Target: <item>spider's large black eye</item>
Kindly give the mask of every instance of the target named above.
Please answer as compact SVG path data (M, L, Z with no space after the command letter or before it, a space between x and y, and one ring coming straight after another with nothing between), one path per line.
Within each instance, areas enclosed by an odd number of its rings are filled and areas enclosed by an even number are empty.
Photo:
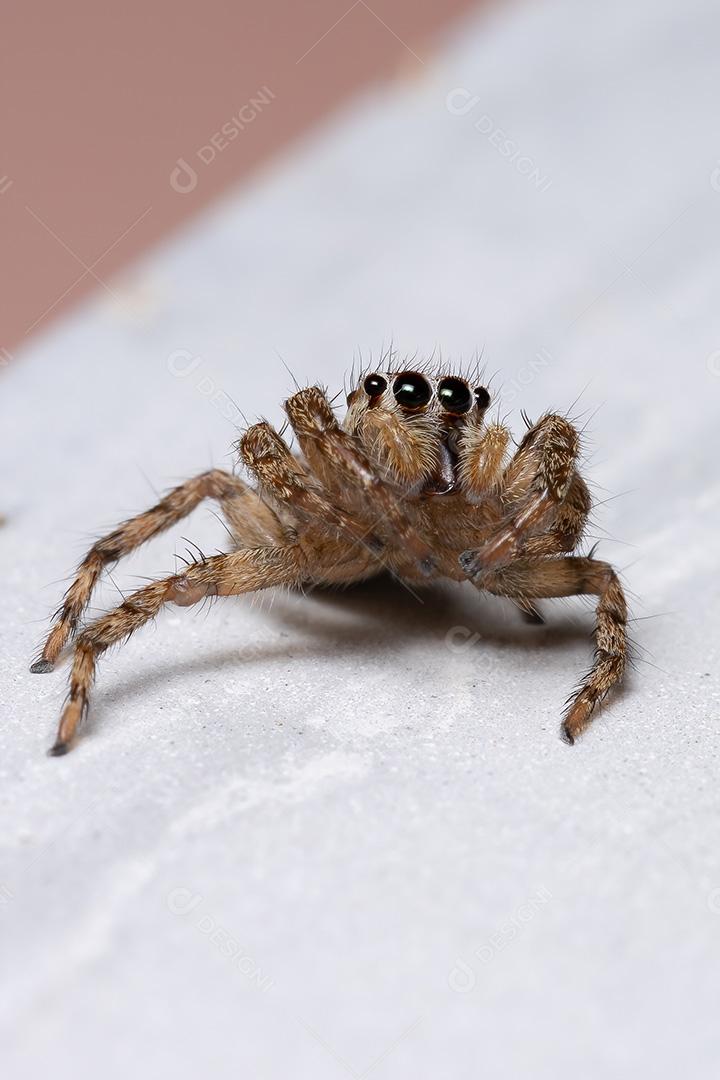
M387 381L383 376L376 374L371 374L366 377L363 384L363 388L368 396L375 398L383 394L387 388Z
M444 410L452 414L458 415L466 413L473 407L473 396L467 384L461 379L454 377L445 377L438 383L437 396Z
M474 392L475 398L479 409L483 410L487 408L490 403L490 395L488 391L485 387L477 387Z
M405 408L414 409L427 405L431 398L432 392L430 384L422 375L412 372L404 372L397 376L393 384L393 394L398 404Z

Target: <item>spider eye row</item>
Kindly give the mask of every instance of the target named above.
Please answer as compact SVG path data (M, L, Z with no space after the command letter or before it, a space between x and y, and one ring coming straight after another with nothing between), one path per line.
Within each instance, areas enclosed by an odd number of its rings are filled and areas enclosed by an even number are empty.
M472 392L465 380L449 375L440 380L437 387L437 396L444 410L451 415L461 415L470 411L475 404L482 410L486 409L490 402L490 395L485 387L478 387ZM430 401L433 395L433 390L429 381L421 374L414 372L403 372L394 379L392 386L393 397L402 408L413 410L425 407ZM388 382L381 374L370 374L365 379L363 385L366 394L373 400L377 400L388 390Z

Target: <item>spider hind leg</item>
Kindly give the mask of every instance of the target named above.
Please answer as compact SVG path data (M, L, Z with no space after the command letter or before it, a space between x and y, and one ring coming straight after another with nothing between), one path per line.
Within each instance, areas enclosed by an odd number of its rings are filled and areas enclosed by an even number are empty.
M570 745L589 726L592 713L613 687L621 681L627 664L628 652L627 629L627 604L618 576L609 564L590 558L569 556L552 558L519 560L514 564L488 575L483 582L483 588L492 593L510 598L523 604L544 598L554 598L577 595L594 595L598 597L596 612L596 649L594 663L578 690L570 697L563 720L563 736Z
M62 755L69 750L89 705L89 697L98 658L111 647L126 640L137 630L156 617L167 603L180 602L183 606L208 596L241 594L279 585L297 585L305 576L305 558L296 544L283 547L248 549L213 557L189 567L184 573L155 581L128 596L123 603L84 628L76 640L70 678L69 694L62 713L54 745L49 752L54 756Z
M244 546L282 542L283 530L273 512L258 500L257 495L239 478L219 469L213 469L189 480L173 489L152 508L124 522L93 545L81 563L57 613L40 655L29 669L34 674L51 672L64 647L76 634L102 572L149 540L185 518L206 498L217 499L236 541L245 535L248 542Z

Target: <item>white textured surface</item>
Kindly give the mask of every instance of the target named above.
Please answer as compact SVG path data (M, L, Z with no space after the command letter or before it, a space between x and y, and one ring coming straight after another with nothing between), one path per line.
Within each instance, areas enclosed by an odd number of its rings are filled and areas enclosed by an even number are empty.
M720 400L718 102L720 13L713 3L564 1L497 13L467 31L415 81L368 98L116 286L124 305L100 298L2 371L2 590L1 751L4 1076L69 1077L383 1077L522 1078L716 1076L720 1041L718 526L717 426ZM550 406L590 413L590 474L601 497L623 495L597 510L602 553L622 567L634 600L640 664L623 691L573 750L558 741L560 705L589 660L591 616L581 604L551 605L548 630L527 629L502 605L463 589L439 590L420 606L402 591L374 588L343 597L224 602L206 616L175 610L102 664L87 736L67 759L46 759L67 670L40 679L26 670L66 576L94 533L152 501L153 490L225 458L235 432L208 395L212 385L231 394L247 414L275 417L290 383L279 353L299 377L339 386L356 348L375 349L392 336L399 348L467 357L481 346L514 425ZM221 545L222 529L207 509L114 575L124 589L136 574L170 571L180 535ZM491 144L487 114L551 182L541 191ZM212 921L238 941L268 987L243 974L208 934ZM468 115L451 115L444 100L458 86L481 99ZM448 650L446 636L456 626L482 635L471 648ZM184 350L203 362L185 379L170 374Z

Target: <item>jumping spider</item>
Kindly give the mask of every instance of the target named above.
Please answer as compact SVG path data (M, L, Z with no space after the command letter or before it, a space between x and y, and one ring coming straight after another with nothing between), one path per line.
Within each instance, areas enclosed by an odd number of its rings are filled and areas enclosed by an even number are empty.
M127 521L91 547L66 595L33 672L50 672L66 644L75 638L70 687L51 754L63 754L70 748L88 704L98 656L154 618L165 604L193 605L207 597L233 595L271 587L355 582L388 570L407 583L435 578L468 579L479 589L511 599L532 619L537 620L536 599L585 594L597 596L596 654L592 669L568 704L563 723L564 736L570 744L588 725L594 708L623 674L627 659L626 602L617 575L609 564L572 553L580 542L592 502L578 470L579 434L565 417L548 413L528 429L513 456L509 456L510 432L498 422L485 422L490 399L487 388L442 372L395 369L364 374L347 399L348 411L341 427L326 394L316 386L297 391L284 405L303 457L296 456L267 421L250 426L238 443L240 458L259 486L255 489L229 473L215 469L179 485L150 510ZM158 533L177 523L207 497L218 501L236 545L231 552L208 558L133 592L115 609L81 628L81 620L102 571Z

